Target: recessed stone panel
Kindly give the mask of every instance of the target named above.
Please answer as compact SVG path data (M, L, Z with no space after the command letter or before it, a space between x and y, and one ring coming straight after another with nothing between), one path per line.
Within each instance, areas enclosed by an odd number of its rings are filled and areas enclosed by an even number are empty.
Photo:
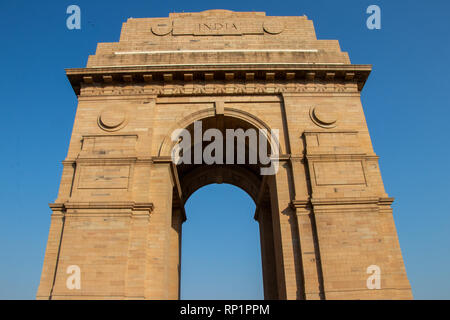
M114 157L135 156L136 150L137 135L130 134L132 135L98 135L84 136L83 139L82 149L79 158L104 157Z
M316 184L320 186L333 185L361 185L366 184L364 172L361 161L322 161L320 162L315 162L313 165L316 183Z

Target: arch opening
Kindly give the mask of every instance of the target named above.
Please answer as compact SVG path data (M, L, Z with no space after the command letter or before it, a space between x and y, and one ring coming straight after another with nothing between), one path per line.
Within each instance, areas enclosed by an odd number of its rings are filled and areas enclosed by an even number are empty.
M187 227L196 223L187 222L195 211L189 208L191 202L196 203L199 211L205 210L214 211L211 207L199 205L203 201L207 204L210 199L204 192L215 187L209 197L223 197L224 202L217 205L217 210L233 204L233 200L217 191L223 188L234 188L240 192L245 191L247 199L253 206L253 216L257 223L248 228L259 227L259 244L252 254L254 262L253 266L257 266L262 274L264 299L278 299L279 295L280 274L276 274L281 270L280 258L275 255L278 235L274 234L272 212L278 212L272 206L269 183L273 177L261 175L261 167L268 165L260 162L254 163L250 162L250 153L255 152L259 155L260 144L251 143L251 138L246 136L239 144L238 138L231 140L234 145L234 152L245 152L244 163L236 161L239 155L233 154L234 160L231 164L226 162L228 149L224 148L222 163L206 164L202 158L200 163L195 161L193 152L190 153L190 161L178 163L175 167L176 179L173 194L173 237L172 244L178 248L178 256L189 263L186 257L191 253L182 250L182 223L186 228L194 229L199 226ZM249 129L260 130L254 124L241 118L221 115L194 120L200 122L203 132L209 129L215 129L222 133L224 140L224 145L229 142L226 133L227 129L247 131ZM187 299L201 298L193 292L189 293L184 292L183 285L189 288L196 277L182 272L183 266L179 260L178 264L178 281L179 297ZM231 236L228 232L227 224L233 223L233 218L227 217L226 224L215 222L204 230L214 230L218 233L225 233L224 237ZM234 295L227 296L228 299L258 299L263 297L256 292L250 295L243 294L248 291L244 290L240 293L234 290ZM202 153L211 141L191 139L188 147L192 150L199 148ZM270 155L272 146L266 136L258 136L257 139L265 139L267 148L263 151ZM196 122L192 122L184 127L190 134L195 135L194 128ZM226 293L217 287L215 292L223 295L216 298L224 300ZM208 242L207 236L201 237L202 229L194 233L203 241ZM236 257L230 253L226 261L234 261ZM258 242L258 236L253 236L251 243ZM253 223L252 219L248 219L244 224ZM238 283L249 283L245 281L237 279ZM202 195L201 200L197 199L197 193ZM212 215L208 219L221 218ZM228 279L228 283L234 283L233 279ZM224 276L231 275L224 270ZM216 280L209 280L209 285ZM248 211L241 215L249 215ZM251 275L255 276L255 269ZM216 266L214 270L221 269ZM167 146L160 149L166 150ZM175 283L171 282L175 289Z
M183 226L181 258L181 299L264 299L262 280L261 253L258 223L252 218L256 205L250 196L240 188L229 184L223 184L210 184L202 187L193 193L185 205L186 212L189 218Z

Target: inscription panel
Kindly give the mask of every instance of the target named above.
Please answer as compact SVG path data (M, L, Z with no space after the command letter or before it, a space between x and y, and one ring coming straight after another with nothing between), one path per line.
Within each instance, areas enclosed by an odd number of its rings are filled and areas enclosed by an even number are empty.
M262 21L243 21L239 19L205 19L201 20L195 19L176 19L173 23L173 35L193 35L197 36L216 35L233 35L256 34L264 34L263 24Z
M109 166L82 166L80 169L80 176L79 178L78 189L128 189L128 184L130 172L130 167L127 165L111 165Z

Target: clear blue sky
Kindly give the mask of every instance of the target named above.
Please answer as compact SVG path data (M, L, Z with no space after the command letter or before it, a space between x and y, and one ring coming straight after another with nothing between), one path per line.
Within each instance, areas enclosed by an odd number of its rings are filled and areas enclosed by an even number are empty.
M380 157L382 175L389 195L395 197L394 214L407 271L416 299L450 298L450 172L449 168L450 70L448 60L450 56L449 25L450 2L444 1L311 0L307 1L181 1L30 1L17 0L0 2L0 18L2 75L0 79L1 159L0 199L2 206L0 217L0 299L13 298L33 299L39 282L51 213L47 205L56 198L62 170L61 160L65 159L77 102L63 68L85 66L88 54L94 54L97 42L118 42L122 22L129 17L166 17L170 12L195 11L218 8L240 11L264 11L269 15L306 15L314 21L318 39L338 39L343 50L349 52L352 63L375 65L362 95L363 104L375 150ZM254 204L242 190L226 185L212 185L196 192L187 204L188 222L184 225L182 294L184 298L219 298L223 297L262 298L258 229L253 219ZM66 28L66 7L71 4L80 5L82 12L82 30L72 32ZM365 9L371 4L380 5L382 12L382 30L367 30ZM221 232L207 233L205 228L217 225L222 227Z

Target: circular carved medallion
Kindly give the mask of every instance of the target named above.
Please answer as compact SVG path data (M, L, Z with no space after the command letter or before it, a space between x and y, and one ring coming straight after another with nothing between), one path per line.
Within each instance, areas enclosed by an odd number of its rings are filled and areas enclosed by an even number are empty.
M154 34L160 36L164 36L168 34L172 31L172 24L168 22L168 23L161 22L153 25L152 24L151 30Z
M114 131L119 130L124 127L127 123L127 117L126 112L116 107L112 107L103 110L100 114L98 118L98 124L103 130L110 131Z
M312 107L310 110L310 116L313 122L317 125L321 127L328 128L332 128L336 126L337 119L337 115L335 111L328 107L322 106L315 106L317 107Z
M285 28L284 24L282 21L270 19L271 20L268 20L263 23L263 27L264 31L270 34L278 34L282 32Z

